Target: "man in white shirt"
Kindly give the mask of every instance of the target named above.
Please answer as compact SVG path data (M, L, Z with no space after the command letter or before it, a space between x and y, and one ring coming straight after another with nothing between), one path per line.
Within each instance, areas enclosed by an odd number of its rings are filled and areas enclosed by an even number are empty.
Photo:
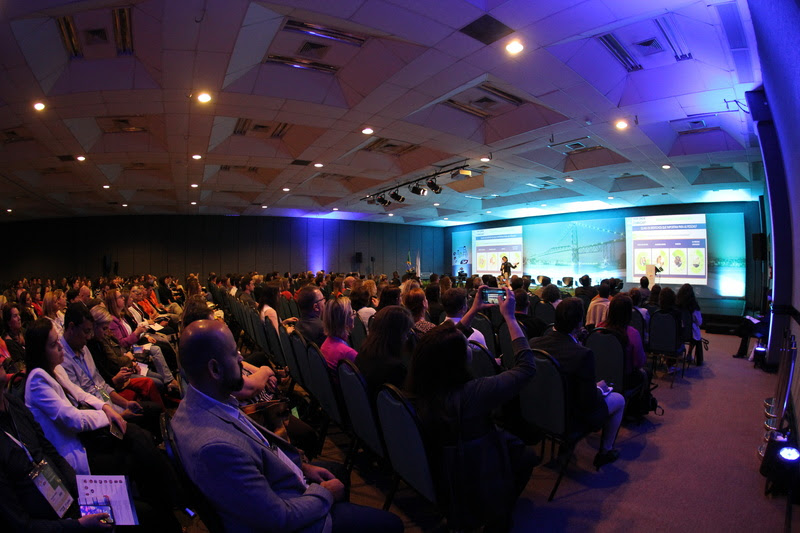
M455 323L459 322L468 309L467 300L467 294L465 290L461 288L450 288L441 297L441 302L445 312L446 318L444 322L449 321ZM467 339L478 342L486 347L486 340L483 334L478 330L473 328L472 333Z
M602 322L606 319L610 302L609 298L610 292L610 285L602 282L598 288L598 294L591 301L588 308L585 323L588 325L596 325Z

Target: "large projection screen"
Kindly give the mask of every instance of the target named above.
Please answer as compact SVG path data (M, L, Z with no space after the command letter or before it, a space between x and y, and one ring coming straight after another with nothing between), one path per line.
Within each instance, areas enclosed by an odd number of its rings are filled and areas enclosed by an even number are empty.
M688 214L686 215L672 215L629 217L625 218L626 252L626 282L636 282L646 274L646 267L651 264L656 266L656 282L667 284L677 284L708 285L708 256L706 214Z

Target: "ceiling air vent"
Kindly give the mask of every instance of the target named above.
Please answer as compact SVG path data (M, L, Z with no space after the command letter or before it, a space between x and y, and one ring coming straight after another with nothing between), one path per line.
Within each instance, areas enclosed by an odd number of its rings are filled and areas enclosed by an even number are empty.
M231 170L231 166L229 165L221 165L220 168L221 171L229 171Z
M568 143L564 145L567 150L569 151L573 151L582 149L586 148L586 145L580 142L571 142L573 143Z
M296 32L337 41L357 46L363 45L366 40L365 36L346 32L332 28L317 24L308 23L296 20L289 19L284 26L282 30Z
M514 30L489 15L484 15L459 30L463 33L481 42L486 45L490 45L506 36L511 34Z
M634 43L637 51L643 55L647 56L659 53L664 51L664 49L660 42L655 38L651 38L638 42Z
M514 95L487 82L479 84L478 88L496 97L514 105L519 106L525 103L525 100Z
M291 125L287 123L267 123L265 124L254 124L251 130L254 135L261 138L282 139L290 129Z
M252 125L251 119L239 118L235 126L233 133L235 135L245 135Z
M329 74L334 74L339 71L339 67L334 66L307 59L298 58L294 58L286 56L274 55L268 55L264 63L274 63L281 64L301 69L312 70Z
M323 58L331 48L330 46L320 44L307 41L306 40L297 52L298 55L309 58L319 60Z
M112 10L116 49L118 55L133 55L132 23L130 7L121 7Z
M617 38L611 33L598 36L598 39L601 43L628 72L638 71L643 69L642 65L638 63L628 51L623 44L619 42Z
M397 156L402 156L418 148L419 146L407 142L380 138L363 148L364 151Z
M23 129L16 128L12 129L3 130L0 134L0 138L3 144L9 144L26 141L33 140L32 136L30 136L28 132Z
M253 173L257 173L259 169L259 167L253 166L247 168L247 171Z
M142 116L124 116L122 117L99 117L96 119L99 127L105 133L123 133L146 132L147 119Z
M87 45L100 45L108 43L108 39L106 31L104 28L99 28L95 29L84 30L85 41Z
M80 41L78 39L73 18L70 16L63 16L56 19L61 37L66 50L70 58L78 58L83 57Z
M694 130L701 129L706 127L706 122L703 120L692 120L694 121L689 121L688 124L690 130Z
M71 155L61 155L57 156L60 161L65 162L73 161L75 160L73 156Z
M493 107L499 103L497 101L487 97L483 97L479 99L471 102L471 104L484 109Z
M460 102L452 99L449 99L441 103L442 104L472 115L482 119L489 118L490 114L478 107Z
M311 164L311 160L303 160L295 159L297 160L293 160L290 164L300 166L307 166Z

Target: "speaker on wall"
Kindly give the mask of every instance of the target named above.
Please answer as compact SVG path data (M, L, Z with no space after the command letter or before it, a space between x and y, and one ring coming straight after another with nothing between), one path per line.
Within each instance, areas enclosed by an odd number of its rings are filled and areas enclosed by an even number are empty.
M767 256L767 241L765 233L752 233L752 239L753 259L756 261L762 261L766 260Z
M363 260L363 256L362 252L356 252L354 256L354 263L362 263Z

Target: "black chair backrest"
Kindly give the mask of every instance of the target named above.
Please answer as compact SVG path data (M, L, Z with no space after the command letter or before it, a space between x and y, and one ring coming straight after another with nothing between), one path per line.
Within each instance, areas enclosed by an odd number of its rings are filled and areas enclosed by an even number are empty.
M559 363L545 351L533 349L537 370L536 374L520 393L520 399L521 413L524 420L551 435L561 436L566 434L568 413L566 380L561 371Z
M300 316L299 308L297 302L293 299L289 300L288 301L289 308L290 312L292 318L293 317L299 318Z
M344 423L345 419L342 415L337 397L335 386L332 380L328 365L318 346L312 342L307 342L307 348L308 374L309 378L306 381L308 391L320 404L322 408L332 421L341 427Z
M279 308L276 310L281 320L284 320L293 316L290 309L289 305L289 301L283 296L279 296Z
M545 302L539 302L536 306L534 310L534 316L540 319L547 324L552 324L555 320L555 309L552 304Z
M534 310L536 306L540 302L540 298L535 294L529 292L528 294L529 304L528 309L528 313L530 316L534 316Z
M289 370L291 376L295 382L305 389L307 379L309 379L309 371L307 367L307 355L306 344L300 333L296 329L289 336L289 348L286 353Z
M287 363L283 347L280 340L279 333L274 327L270 321L266 320L263 326L265 338L268 348L268 352L272 354L276 363L281 367L285 367ZM283 326L279 325L280 330L284 330Z
M479 313L473 318L471 327L481 332L484 336L486 342L486 346L492 354L498 353L496 339L494 329L489 319L481 313Z
M224 533L225 529L221 519L214 509L212 504L188 476L183 465L175 437L170 424L171 417L167 412L163 412L160 417L160 428L167 456L176 472L180 484L188 498L193 509L199 516L210 533Z
M684 342L690 342L693 338L693 318L692 313L686 310L681 310L681 340Z
M643 315L638 309L634 308L632 314L631 321L630 325L636 329L639 333L643 343L644 343L645 339L645 325L646 323Z
M650 317L649 342L649 348L651 352L670 354L676 352L682 347L681 328L680 322L671 313L663 311L657 311Z
M605 380L607 384L612 384L621 391L623 386L624 380L625 349L617 333L605 328L595 328L586 339L585 344L587 348L591 349L595 356L595 366L596 378L599 380Z
M357 367L352 361L346 359L339 361L338 372L342 395L352 428L358 438L373 452L381 457L386 457L385 447L381 439L376 416L369 398L365 381Z
M497 364L493 356L484 345L470 339L469 344L472 352L471 369L472 373L475 378L484 377L488 377L496 375L501 369Z
M511 337L507 323L504 322L500 327L498 331L498 337L500 348L502 364L504 368L509 369L514 366L514 356Z
M354 324L353 328L350 333L350 343L352 348L359 352L367 336L367 331L365 326L362 320L356 315L354 318Z
M414 409L399 389L387 383L379 393L377 399L377 411L389 458L394 471L420 494L431 502L436 503L436 496L431 471L422 437L419 420Z

